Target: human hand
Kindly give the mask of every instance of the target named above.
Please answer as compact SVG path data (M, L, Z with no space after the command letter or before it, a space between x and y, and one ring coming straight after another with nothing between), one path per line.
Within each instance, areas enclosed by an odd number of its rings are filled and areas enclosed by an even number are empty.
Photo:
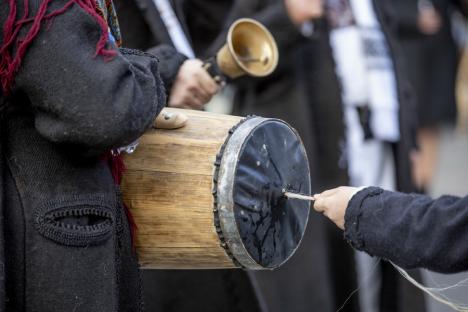
M320 194L314 195L315 202L313 206L315 210L324 214L328 218L336 224L340 229L344 230L344 226L345 220L344 221L345 214L348 204L351 199L361 188L351 187L340 187L335 189L327 190Z
M303 24L305 22L315 19L320 18L323 14L323 0L284 0L287 11L290 18L294 24L299 25Z
M422 6L419 11L418 18L417 23L418 21L418 26L421 32L425 34L429 35L437 33L440 29L442 25L442 19L440 15L437 11L433 6Z
M219 91L219 86L202 66L203 66L202 60L194 59L189 59L183 63L179 70L178 74L170 92L168 107L195 109L203 109L203 105L209 102L214 95Z

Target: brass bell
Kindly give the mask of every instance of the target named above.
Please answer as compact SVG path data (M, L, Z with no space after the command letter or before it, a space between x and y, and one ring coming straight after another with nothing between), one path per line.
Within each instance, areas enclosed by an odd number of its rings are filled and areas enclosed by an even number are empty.
M248 75L256 77L263 77L272 73L277 66L279 55L277 45L272 35L262 24L255 20L248 18L242 18L235 21L230 27L227 37L226 43L218 52L216 56L216 62L221 72L225 75L231 78L236 78L244 75Z

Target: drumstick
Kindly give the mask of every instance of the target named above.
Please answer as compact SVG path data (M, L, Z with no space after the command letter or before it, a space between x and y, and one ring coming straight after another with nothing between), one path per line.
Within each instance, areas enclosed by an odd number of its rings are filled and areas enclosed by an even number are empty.
M295 193L287 191L284 190L283 192L284 196L288 198L289 199L296 199L310 201L315 201L315 198L312 196L307 195L303 194Z

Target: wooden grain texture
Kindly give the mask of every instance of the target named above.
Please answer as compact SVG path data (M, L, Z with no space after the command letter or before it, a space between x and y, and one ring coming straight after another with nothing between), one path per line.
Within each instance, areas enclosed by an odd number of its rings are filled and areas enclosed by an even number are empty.
M237 117L187 110L165 109L174 113L182 112L189 117L185 127L174 130L151 130L140 139L140 144L135 152L124 159L127 168L122 185L124 200L131 210L138 227L136 242L140 263L145 268L168 269L192 269L231 268L235 267L221 246L214 225L212 189L213 185L214 161L231 128L241 120Z
M209 248L181 248L171 247L169 251L167 248L140 248L139 250L141 255L139 258L140 263L144 268L151 269L231 269L235 268L232 264L231 260L221 261L218 248L212 250ZM180 261L181 257L185 259L184 261ZM176 262L177 266L173 267Z

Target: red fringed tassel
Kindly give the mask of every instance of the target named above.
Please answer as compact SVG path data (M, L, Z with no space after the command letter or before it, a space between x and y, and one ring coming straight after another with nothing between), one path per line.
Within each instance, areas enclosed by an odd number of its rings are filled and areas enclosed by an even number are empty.
M126 169L123 159L121 155L116 155L111 152L110 151L107 157L106 157L109 163L111 170L112 175L114 180L116 184L120 185L122 181L123 175ZM124 202L124 208L127 219L129 223L131 238L133 248L135 248L135 241L137 226L133 216L127 205Z
M117 51L105 48L109 38L107 22L96 12L96 3L92 0L71 0L65 4L62 8L47 14L48 5L54 0L43 0L39 8L34 17L28 17L29 13L29 0L24 0L24 16L17 22L17 15L16 0L9 0L10 11L3 27L3 41L0 47L0 81L3 92L8 95L11 91L14 82L14 78L20 67L23 59L28 48L39 32L42 26L43 21L50 19L58 15L63 13L75 3L79 6L97 21L101 29L101 36L96 45L95 57L99 55L103 56L107 62L115 55ZM23 26L33 23L23 38L18 38L18 35ZM15 47L17 53L11 54Z
M125 172L126 168L121 155L114 155L110 152L110 163L112 175L114 180L116 184L120 185L122 181L123 173Z

